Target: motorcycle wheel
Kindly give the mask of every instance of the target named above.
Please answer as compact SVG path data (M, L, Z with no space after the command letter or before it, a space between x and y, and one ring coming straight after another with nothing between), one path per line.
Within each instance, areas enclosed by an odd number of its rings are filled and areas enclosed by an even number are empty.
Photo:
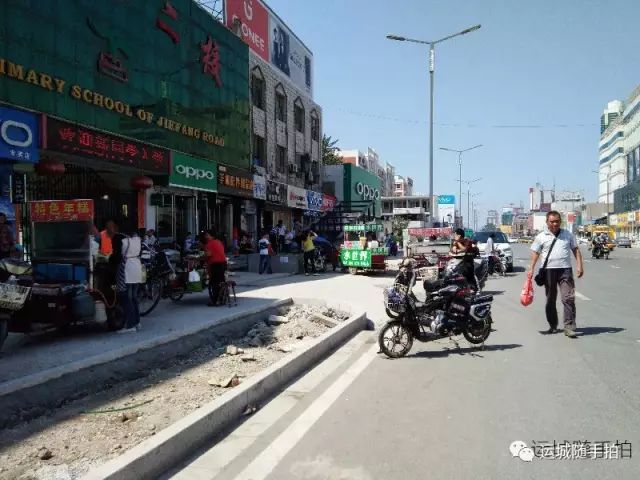
M160 281L156 280L151 281L141 285L138 291L138 297L140 316L143 317L149 314L157 305L161 297L162 291L162 286Z
M468 342L472 344L481 344L487 339L490 334L492 321L490 314L485 322L480 322L471 320L468 327L463 330L463 335Z
M2 349L2 347L8 335L8 320L6 319L2 319L4 320L0 320L0 352Z
M386 324L381 330L378 339L380 349L384 354L390 358L400 358L406 355L411 350L413 342L413 336L410 330L400 321L394 321Z

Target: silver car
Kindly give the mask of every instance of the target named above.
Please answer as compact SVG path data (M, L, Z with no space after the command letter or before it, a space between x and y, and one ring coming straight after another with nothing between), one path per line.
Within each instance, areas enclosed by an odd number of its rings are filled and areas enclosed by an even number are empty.
M631 248L632 243L629 237L618 237L616 241L618 247L622 247Z

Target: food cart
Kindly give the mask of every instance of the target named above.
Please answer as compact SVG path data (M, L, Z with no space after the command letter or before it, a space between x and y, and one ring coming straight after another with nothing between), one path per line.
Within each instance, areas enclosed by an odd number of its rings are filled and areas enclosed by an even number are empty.
M367 233L376 233L383 230L383 224L372 223L370 224L361 224L345 225L343 229L345 242L341 245L339 255L343 269L348 269L349 273L354 274L365 272L385 272L387 267L386 260L390 250L386 247L381 247L377 245L377 240L369 241L366 236Z
M88 199L30 201L32 281L30 295L22 309L15 314L9 327L10 331L27 333L55 328L63 328L75 323L98 322L113 330L121 328L123 323L122 311L117 302L109 267L106 262L94 264L91 248L91 236L93 228L94 204L89 198Z

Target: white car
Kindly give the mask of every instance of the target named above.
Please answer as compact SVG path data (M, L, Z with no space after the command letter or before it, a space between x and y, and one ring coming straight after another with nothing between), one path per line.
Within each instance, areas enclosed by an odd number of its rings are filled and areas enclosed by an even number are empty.
M494 243L494 249L499 250L504 253L506 262L506 268L507 272L513 272L513 253L507 236L503 233L499 231L495 231L491 232L487 231L481 231L473 233L472 240L477 242L477 246L481 254L485 253L486 244L487 240L491 234L495 235L493 239Z

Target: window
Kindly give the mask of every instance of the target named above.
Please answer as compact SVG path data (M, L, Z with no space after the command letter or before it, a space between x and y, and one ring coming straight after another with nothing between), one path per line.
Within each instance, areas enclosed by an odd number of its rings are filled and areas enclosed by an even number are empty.
M323 184L322 191L324 194L331 195L335 196L335 190L336 190L335 186L335 182L324 182Z
M259 69L254 69L251 76L251 94L252 104L257 107L264 110L265 104L265 82L262 73Z
M286 123L287 101L286 96L280 85L276 87L275 102L275 111L276 119Z
M276 160L277 164L277 171L282 173L286 173L287 161L287 155L286 148L285 148L281 146L277 146L277 150L276 154L277 156Z
M252 149L253 155L253 164L259 166L265 166L266 157L265 144L264 138L258 135L254 134L253 135Z
M305 113L304 108L300 100L296 99L294 106L294 119L295 129L297 132L304 133L305 131L305 121L304 117Z
M320 123L316 113L312 111L311 118L311 139L314 141L319 141L319 139Z

